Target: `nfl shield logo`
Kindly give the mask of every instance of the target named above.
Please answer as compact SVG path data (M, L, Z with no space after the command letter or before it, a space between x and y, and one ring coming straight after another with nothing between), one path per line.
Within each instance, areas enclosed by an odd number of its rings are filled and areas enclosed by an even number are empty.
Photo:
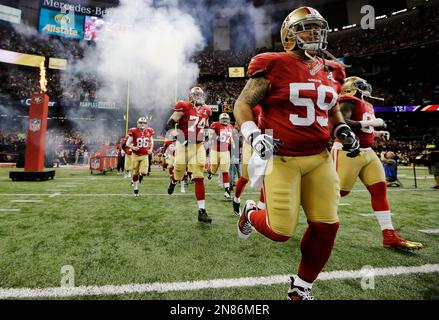
M40 96L36 96L32 98L32 103L35 104L40 104L44 101L43 100Z
M41 119L30 119L30 123L29 127L30 131L35 132L40 130L41 126Z

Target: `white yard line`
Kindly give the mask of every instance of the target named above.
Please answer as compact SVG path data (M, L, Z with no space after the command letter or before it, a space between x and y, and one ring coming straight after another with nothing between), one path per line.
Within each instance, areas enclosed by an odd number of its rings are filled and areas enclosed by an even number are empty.
M4 208L0 208L0 212L19 212L22 210L20 209Z
M423 230L419 230L417 231L421 232L428 234L439 234L439 229L424 229Z
M194 281L166 283L162 283L158 282L154 283L136 284L93 286L40 288L0 288L0 299L13 298L63 297L98 295L110 295L155 292L190 291L196 290L217 288L250 287L266 285L286 284L290 282L289 275L275 275L273 276L237 278L231 279L218 279ZM393 267L368 269L366 270L345 270L326 272L321 273L318 278L318 281L355 279L363 278L365 276L370 277L371 275L378 276L393 276L424 273L432 273L439 272L439 264L427 264L422 266L406 267L399 266Z
M40 203L45 201L43 200L10 200L10 202L15 203Z

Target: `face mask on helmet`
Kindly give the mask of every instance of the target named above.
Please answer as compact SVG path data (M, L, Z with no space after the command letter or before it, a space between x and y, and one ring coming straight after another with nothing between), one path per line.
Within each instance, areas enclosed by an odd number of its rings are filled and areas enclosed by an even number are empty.
M327 44L327 37L329 29L327 22L323 20L311 18L312 19L305 19L297 22L291 25L288 32L288 36L295 38L297 47L305 51L315 52L321 50L326 50Z
M372 92L372 88L370 84L363 80L358 80L354 82L353 85L364 97L371 97Z
M147 127L147 119L143 117L142 117L138 119L137 123L137 127L142 130L146 129Z
M230 118L228 114L221 114L219 120L221 124L226 125L230 123Z
M202 89L198 87L195 87L191 89L189 97L190 101L194 103L195 106L201 106L205 104L205 100L204 93Z

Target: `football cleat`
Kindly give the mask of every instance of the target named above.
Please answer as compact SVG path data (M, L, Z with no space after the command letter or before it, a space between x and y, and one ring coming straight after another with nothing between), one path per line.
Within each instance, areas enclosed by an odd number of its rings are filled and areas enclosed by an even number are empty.
M233 200L233 211L236 216L239 216L240 214L240 202L236 202L234 198Z
M225 188L224 199L227 200L231 200L231 197L230 188Z
M140 196L139 191L140 190L134 190L134 195L135 197L139 197Z
M171 180L169 185L168 188L168 194L171 195L172 195L175 189L175 187L177 183L172 180Z
M304 288L297 286L294 285L294 277L291 277L291 286L288 292L288 300L314 300L314 296L311 294L311 290L307 288Z
M198 214L198 221L206 223L211 223L212 221L212 220L207 214L206 210L204 209L199 209Z
M212 174L209 169L207 177L209 181L210 180L212 179Z
M251 223L248 218L249 213L257 209L256 203L252 200L247 200L245 206L244 206L239 219L237 223L237 227L238 237L241 239L247 239L250 235L252 231L252 227Z
M392 230L386 229L382 231L383 235L383 246L386 248L404 249L409 250L418 250L422 248L423 244L419 242L416 242L400 238L397 234L397 230Z

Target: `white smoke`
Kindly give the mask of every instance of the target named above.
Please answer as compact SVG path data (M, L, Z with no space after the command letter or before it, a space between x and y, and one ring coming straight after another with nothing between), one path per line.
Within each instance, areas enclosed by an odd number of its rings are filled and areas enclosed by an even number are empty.
M130 95L131 107L136 109L143 115L148 116L152 114L155 124L159 120L164 124L171 108L177 97L186 97L190 87L196 83L199 72L198 65L190 61L191 57L204 46L202 34L193 17L182 11L172 2L166 6L157 8L153 6L153 0L121 0L119 7L108 9L105 18L105 23L114 26L121 26L119 31L102 31L95 45L87 50L83 59L73 66L72 70L77 79L80 74L87 73L97 74L99 83L98 100L113 101L118 101L120 107L125 107L128 85L130 89ZM72 74L65 73L68 79L72 79Z

